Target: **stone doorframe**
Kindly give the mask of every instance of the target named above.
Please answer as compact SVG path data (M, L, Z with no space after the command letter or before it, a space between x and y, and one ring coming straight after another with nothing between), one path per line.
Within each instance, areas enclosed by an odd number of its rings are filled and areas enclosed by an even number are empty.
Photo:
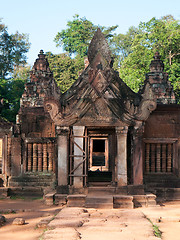
M9 136L5 134L4 135L0 134L0 145L1 143L0 149L1 166L0 178L3 180L3 186L8 186L8 177L10 174L10 153L11 155L10 151L11 139L7 137Z
M72 184L73 188L78 188L78 189L86 187L87 179L87 165L88 163L84 153L88 150L86 145L86 149L84 152L84 140L87 135L85 137L85 128L87 133L87 129L83 126L73 126L74 141L77 143L74 146L73 164L72 173L73 180ZM115 127L116 143L116 153L115 162L113 168L114 173L114 177L113 181L117 182L117 187L127 186L127 141L128 125L123 127ZM58 141L58 186L69 186L69 180L67 179L71 177L69 170L69 159L70 155L69 150L69 143L70 131L69 127L57 127ZM143 185L143 172L142 149L142 142L143 124L139 125L134 127L133 132L133 141L132 162L133 172L132 170L133 178L133 185Z

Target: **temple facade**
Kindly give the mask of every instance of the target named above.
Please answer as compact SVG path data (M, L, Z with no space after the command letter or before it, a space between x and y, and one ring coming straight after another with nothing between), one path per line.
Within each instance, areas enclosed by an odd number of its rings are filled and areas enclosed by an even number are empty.
M41 186L40 179L44 178L42 187L53 187L60 193L85 193L88 187L95 185L113 186L117 193L132 188L137 189L150 190L150 185L154 180L157 185L162 180L167 182L171 178L171 183L178 188L180 181L180 105L177 105L173 89L164 70L164 65L157 51L150 65L150 72L146 74L144 84L139 93L135 93L126 85L113 68L113 63L109 47L102 32L98 29L89 45L88 54L88 61L83 71L76 82L63 95L57 86L44 53L41 50L31 72L31 81L25 85L25 90L20 101L20 108L15 125L4 123L0 118L0 177L4 187L24 186Z

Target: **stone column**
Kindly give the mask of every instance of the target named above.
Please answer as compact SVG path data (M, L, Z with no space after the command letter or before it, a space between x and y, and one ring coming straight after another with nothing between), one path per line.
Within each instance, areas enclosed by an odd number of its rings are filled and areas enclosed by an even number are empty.
M53 170L53 145L51 141L49 144L48 142L48 147L49 159L48 170L51 171Z
M127 137L128 127L126 126L124 127L116 127L117 143L117 170L116 177L118 186L123 186L127 185Z
M39 172L42 171L42 144L40 143L38 143L38 170Z
M133 131L132 130L133 138L133 185L142 185L143 183L143 155L142 142L142 138L144 130L144 126L142 122L135 124Z
M58 135L58 142L57 140L58 146L58 186L62 186L60 187L66 186L67 188L68 182L68 145L69 131L69 127L61 127L57 126L56 131Z
M27 169L29 172L32 170L32 143L28 143L27 147L28 149L28 161L27 166L28 164Z
M43 171L46 172L47 170L47 143L43 143Z
M83 139L85 127L83 126L73 126L73 135L76 136L81 136L79 137L74 137L74 142L77 144L74 144L74 155L77 157L74 157L74 168L76 168L81 161L82 163L83 157L79 157L82 156L83 156ZM82 188L83 186L83 177L74 177L74 187L77 188ZM74 171L74 175L79 175L77 176L83 175L83 164L82 164L77 168L78 169Z
M37 170L37 143L33 143L33 172L36 172Z

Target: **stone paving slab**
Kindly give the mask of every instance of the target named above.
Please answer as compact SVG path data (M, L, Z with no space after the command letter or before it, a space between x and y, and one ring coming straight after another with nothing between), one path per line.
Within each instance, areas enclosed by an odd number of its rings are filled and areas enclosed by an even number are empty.
M50 230L46 232L45 233L43 239L46 240L52 240L50 239L55 240L76 240L80 239L80 236L78 232L73 228L55 228L54 230Z
M53 230L49 230L44 233L44 239L52 239L79 240L77 239L86 240L107 240L111 239L116 240L122 239L131 240L158 240L153 234L152 224L146 219L141 211L137 209L128 210L114 209L93 209L77 208L70 207L72 208L64 207L47 226Z

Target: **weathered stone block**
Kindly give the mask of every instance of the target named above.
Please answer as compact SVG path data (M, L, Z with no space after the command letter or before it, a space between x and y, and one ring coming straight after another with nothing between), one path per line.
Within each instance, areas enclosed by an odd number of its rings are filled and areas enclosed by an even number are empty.
M134 208L133 199L133 198L134 197L130 196L116 195L118 196L113 196L113 207L116 208Z
M0 215L0 226L4 224L6 221L5 217L2 215Z
M134 195L133 198L134 206L137 207L146 207L147 205L147 199L146 195Z
M7 197L8 195L8 188L4 187L0 187L0 197Z
M45 195L45 204L49 206L52 206L54 204L54 200L55 192L51 192L53 193L49 193Z
M25 223L25 219L23 218L15 218L12 224L15 225L24 225Z
M82 195L78 194L80 195L69 195L67 198L67 206L70 207L84 207L85 205L86 199L86 195Z
M65 194L55 194L55 204L58 205L65 205L67 202L67 195Z
M156 195L152 194L147 194L147 206L156 206Z
M128 190L128 194L133 195L143 195L144 193L144 185L129 185L127 186Z

